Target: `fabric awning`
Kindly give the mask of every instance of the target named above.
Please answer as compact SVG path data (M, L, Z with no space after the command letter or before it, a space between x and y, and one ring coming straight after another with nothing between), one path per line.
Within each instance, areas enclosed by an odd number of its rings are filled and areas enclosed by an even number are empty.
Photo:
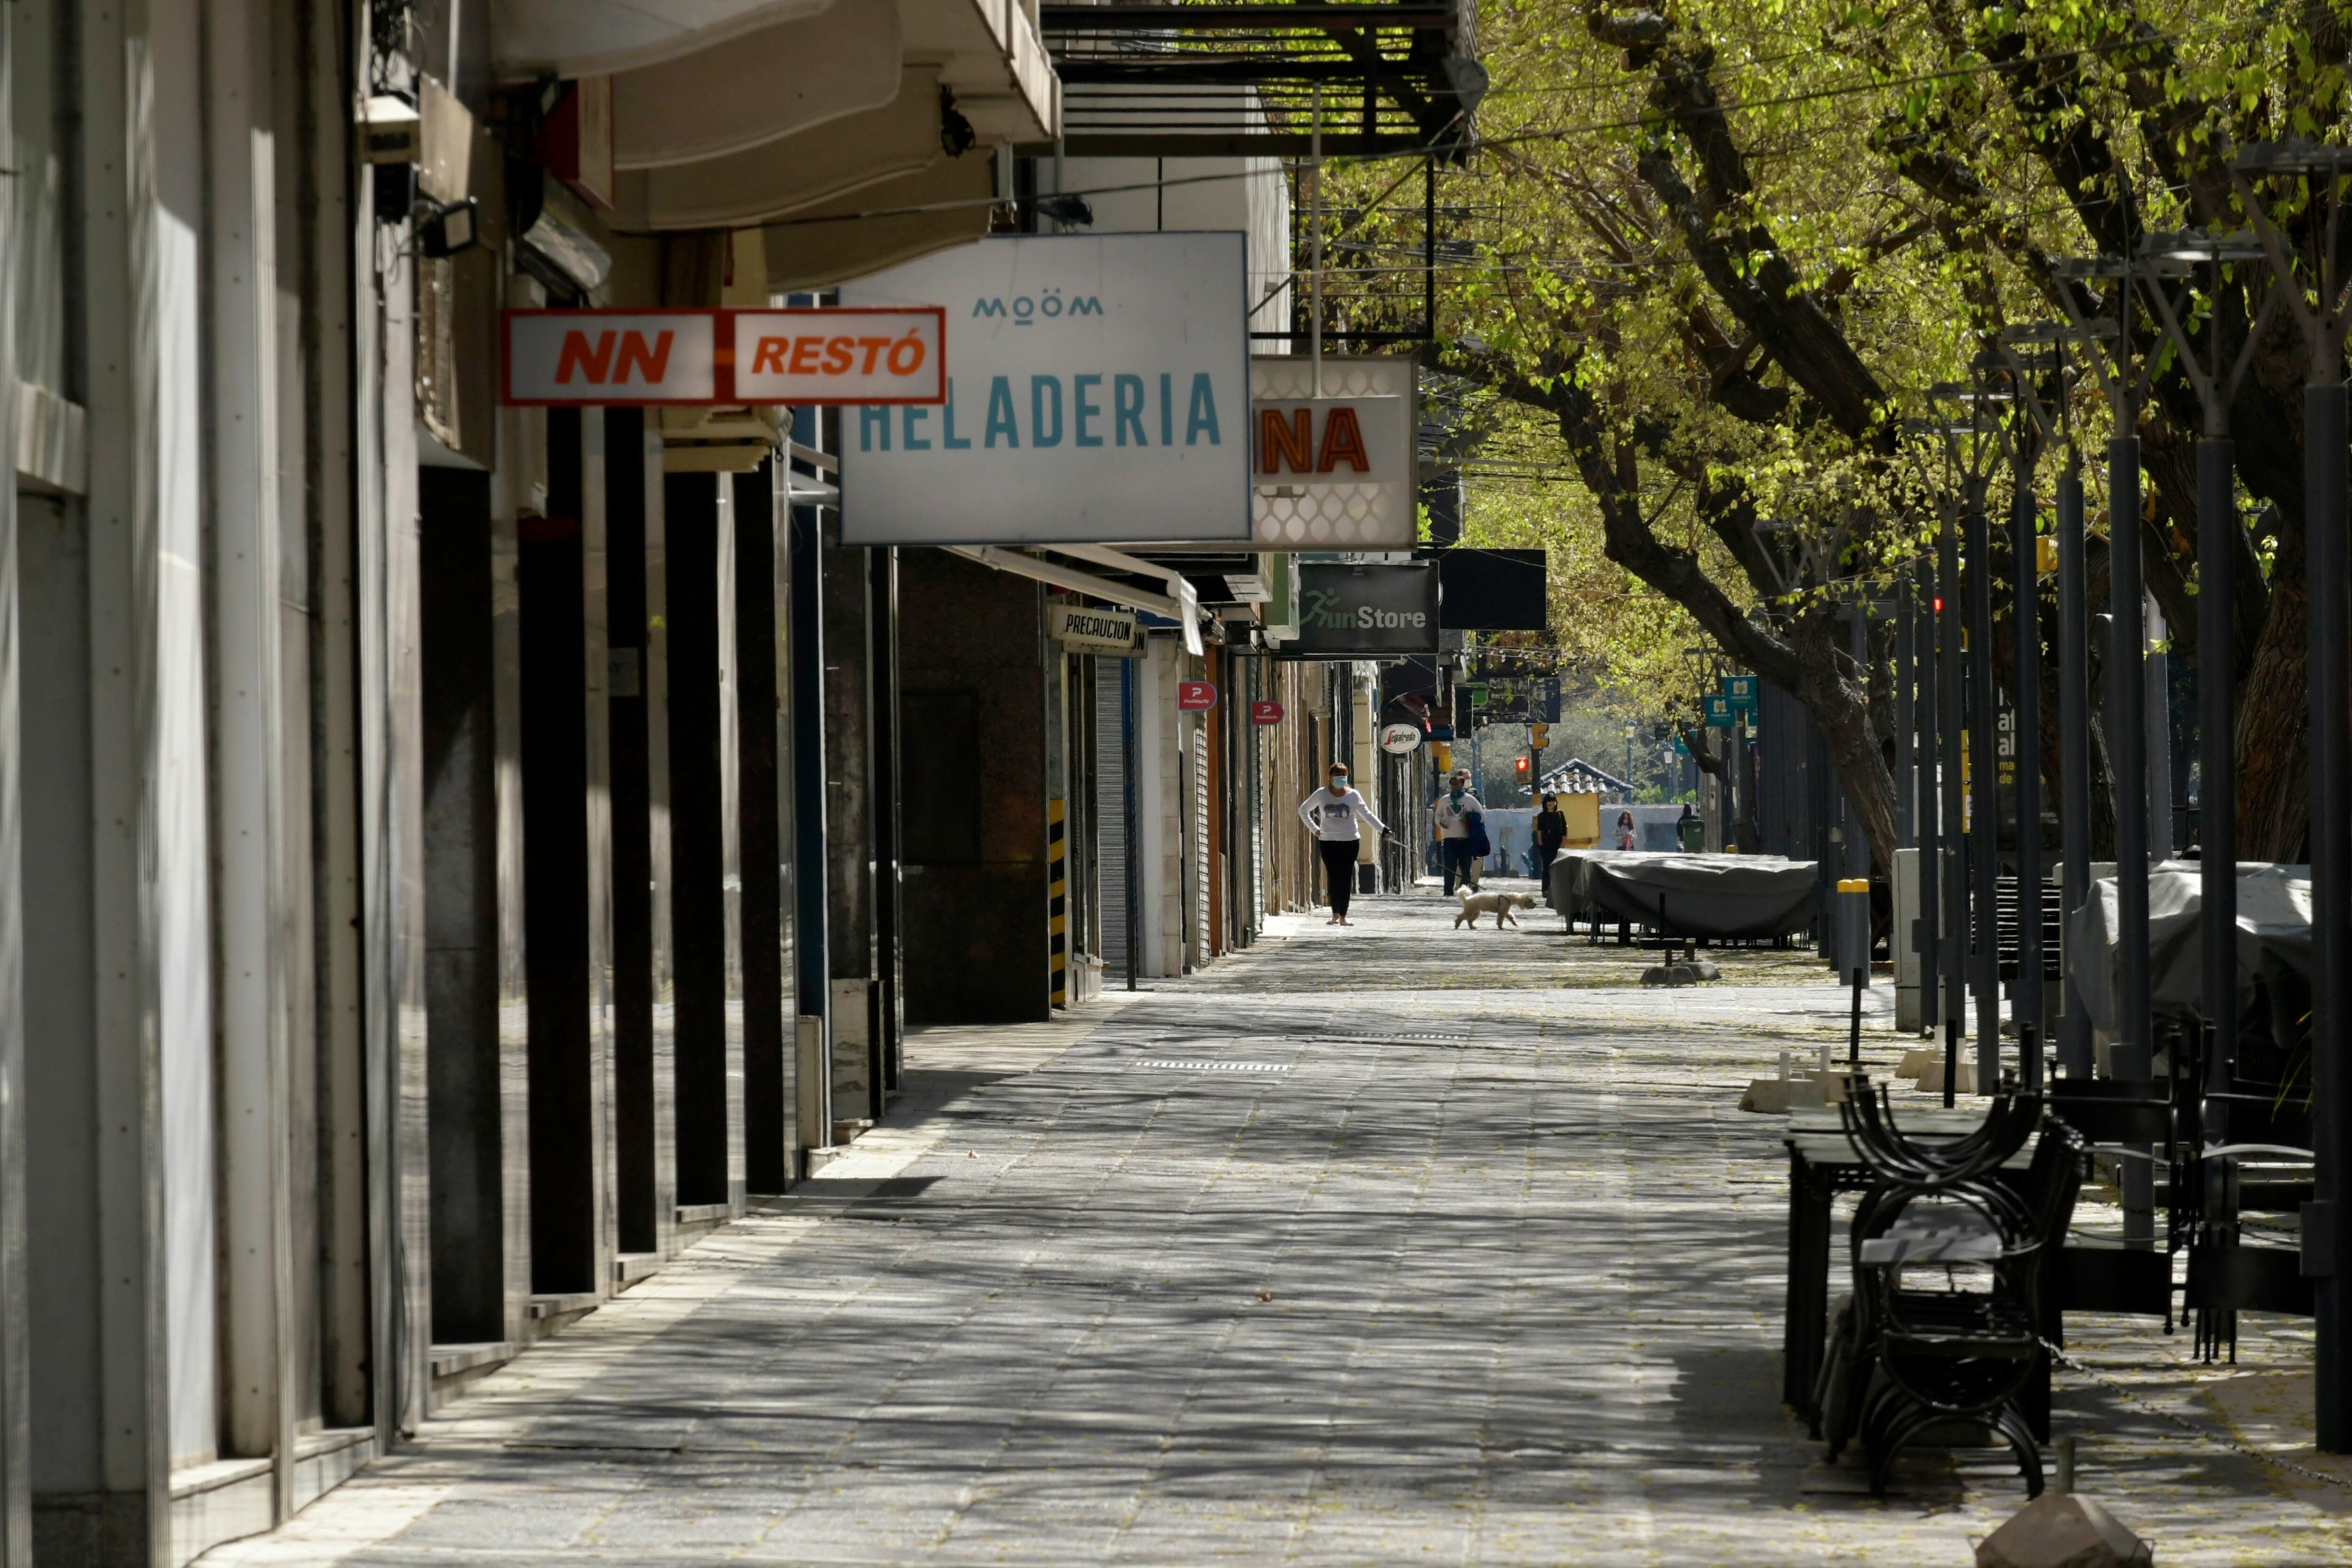
M644 68L689 55L778 22L814 16L834 8L840 0L491 0L489 24L494 69L501 79L515 79L551 74L568 79Z

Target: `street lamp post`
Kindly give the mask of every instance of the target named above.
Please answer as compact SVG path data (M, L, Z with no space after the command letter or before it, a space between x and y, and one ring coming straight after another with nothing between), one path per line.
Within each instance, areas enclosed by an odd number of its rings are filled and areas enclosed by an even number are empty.
M1953 976L1968 975L1976 1004L1975 1093L1993 1093L2000 1069L1997 818L1994 797L1998 762L1992 671L1990 533L1987 498L1992 469L2001 455L2000 430L1986 411L2000 397L1986 389L1945 383L1930 388L1929 396L1967 410L1967 418L1949 420L1937 426L1956 494L1947 514L1946 542L1956 548L1943 555L1948 612L1954 610L1953 589L1964 587L1967 597L1966 660L1956 658L1945 685L1947 730L1966 733L1968 789L1964 817L1956 810L1967 855L1966 886L1952 898L1952 936L1958 949ZM1955 984L1955 1005L1948 1008L1947 1091L1956 1087L1958 1033L1963 1021ZM1961 578L1951 522L1954 510L1965 519L1968 571ZM1948 789L1957 789L1963 763L1955 753ZM1963 638L1950 635L1947 652L1958 650ZM1962 663L1968 675L1965 696L1959 688ZM1957 616L1948 625L1958 634Z
M2046 400L2033 392L2030 381L2021 383L2045 440L2063 439L2065 458L2055 489L2058 617L2055 646L2058 704L2062 909L2080 909L2089 898L2091 789L2089 754L2089 648L2080 447L2069 412L2073 369L2068 346L2093 336L2063 321L2036 321L2004 328L2001 341L2008 345L2046 345L2056 364L2055 388ZM2069 1077L2091 1078L2095 1069L2092 1026L2072 963L2065 966L2055 1047L2058 1066Z
M2346 1190L2345 1162L2352 1153L2352 1066L2343 1056L2352 1034L2352 671L2346 653L2352 542L2347 536L2346 338L2352 326L2339 235L2352 149L2292 142L2247 145L2232 162L2231 177L2274 275L2274 291L2286 300L2304 335L2310 356L2305 396L2305 514L2311 769L2309 811L2314 1005L2310 1034L2314 1115L2315 1197L2303 1213L2302 1272L2315 1281L2315 1438L2324 1452L2352 1453L2352 1280L2342 1271L2352 1255L2352 1194ZM2268 215L2253 182L2258 176L2294 184L2309 203L2301 232L2313 254L2305 258Z
M2039 456L2053 437L2051 404L2063 405L2063 354L2054 350L2021 353L2006 342L1984 365L2007 376L2016 399L2016 416L2008 422L2012 478L2010 520L2015 660L2016 764L2018 975L2012 990L2012 1017L2019 1026L2021 1081L2025 1089L2039 1091L2044 1070L2040 1042L2043 1016L2043 978L2041 701L2042 637L2040 605L2038 511L2033 478ZM2038 395L2032 379L2038 374L2053 375L2056 396L2047 400Z
M1919 875L1917 948L1921 969L1921 1018L1932 1035L1943 1015L1941 951L1943 879L1941 862L1943 848L1936 763L1939 720L1937 693L1939 678L1937 612L1939 594L1934 560L1923 557L1916 564L1916 597L1913 609L1917 665L1916 709L1913 769ZM1916 788L1920 773L1927 774L1927 789Z
M2113 426L2108 449L2109 567L2108 732L2116 784L2117 984L2118 1027L2112 1059L2116 1079L2146 1084L2153 1079L2152 1020L2148 968L2148 859L2149 821L2146 713L2146 648L2137 410L2145 384L2145 366L2135 374L2130 355L2131 262L2127 258L2097 256L2058 262L2061 301L2077 331L2109 345L2108 355L2087 355L2109 400ZM2151 1152L2143 1147L2139 1157L2125 1160L2121 1177L2126 1247L2148 1247L2154 1241L2154 1175ZM2072 283L2112 279L2116 321L2096 321L2084 310Z
M2238 1052L2237 858L2235 751L2235 568L2242 538L2234 500L2234 450L2230 436L2231 407L2283 291L2267 288L2251 331L2244 326L2241 292L2223 275L2224 265L2263 261L2266 253L2253 234L2211 236L2193 229L2145 238L2143 289L2200 400L2204 426L2198 445L2198 595L2200 782L2201 1002L2207 1029L2200 1137L2207 1146L2228 1143L2227 1100ZM2209 1196L2221 1199L2232 1186L2233 1156L2197 1162ZM2209 268L2204 331L2193 332L2188 297L2200 264ZM2224 1331L2234 1340L2234 1308L2222 1307L2200 1338L2210 1347Z

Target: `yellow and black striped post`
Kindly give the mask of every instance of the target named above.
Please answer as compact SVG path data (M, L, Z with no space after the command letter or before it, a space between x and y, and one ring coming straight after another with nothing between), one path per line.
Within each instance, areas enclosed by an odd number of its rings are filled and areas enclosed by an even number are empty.
M1068 1005L1067 961L1067 928L1066 802L1059 797L1047 800L1049 877L1049 953L1051 1004L1058 1007Z

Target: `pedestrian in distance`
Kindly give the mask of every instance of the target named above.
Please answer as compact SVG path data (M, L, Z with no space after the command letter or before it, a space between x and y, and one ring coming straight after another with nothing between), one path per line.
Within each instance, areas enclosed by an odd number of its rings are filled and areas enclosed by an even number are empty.
M1557 795L1547 793L1540 797L1541 809L1533 823L1535 876L1540 885L1548 890L1550 868L1565 840L1567 825L1564 814L1559 808Z
M1444 889L1448 897L1454 894L1458 881L1476 889L1486 850L1483 825L1484 805L1469 791L1470 774L1466 769L1455 769L1449 780L1449 790L1439 796L1433 808L1433 820L1443 855Z
M1313 792L1298 807L1298 816L1316 835L1332 913L1327 924L1352 925L1348 915L1360 840L1360 824L1367 823L1378 833L1389 831L1360 792L1352 788L1348 765L1336 762L1330 766L1328 784Z
M1676 826L1677 838L1681 847L1685 853L1703 853L1705 849L1705 823L1690 804L1685 803Z
M1635 820L1630 809L1622 810L1617 822L1618 835L1617 847L1622 851L1632 851L1635 847Z

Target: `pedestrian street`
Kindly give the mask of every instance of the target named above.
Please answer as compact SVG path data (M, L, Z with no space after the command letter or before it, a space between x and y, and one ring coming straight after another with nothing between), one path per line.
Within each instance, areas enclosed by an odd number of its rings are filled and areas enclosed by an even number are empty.
M1778 1119L1736 1110L1745 1080L1844 1036L1847 997L1806 951L1718 950L1723 981L1672 992L1636 989L1642 950L1562 941L1558 916L1536 910L1522 931L1452 931L1449 903L1430 888L1357 902L1353 929L1291 916L1210 973L1112 994L1050 1025L919 1031L908 1038L909 1091L847 1160L699 1243L683 1260L481 1382L407 1444L275 1532L215 1550L206 1564L645 1563L1955 1563L2024 1500L2004 1454L1929 1454L1882 1501L1822 1456L1779 1399L1786 1174ZM2280 1364L2308 1365L2308 1321L2247 1318L2238 1366L2193 1367L2186 1340L2144 1320L2069 1318L2070 1347L2111 1384L2060 1370L2053 1429L2079 1435L2077 1484L2155 1542L2163 1564L2344 1562L2348 1498L2183 1435L2165 1416L2288 1445L2254 1407L2309 1408L2276 1387ZM1865 1027L1864 1063L1884 1072L1898 1051L1881 985Z

